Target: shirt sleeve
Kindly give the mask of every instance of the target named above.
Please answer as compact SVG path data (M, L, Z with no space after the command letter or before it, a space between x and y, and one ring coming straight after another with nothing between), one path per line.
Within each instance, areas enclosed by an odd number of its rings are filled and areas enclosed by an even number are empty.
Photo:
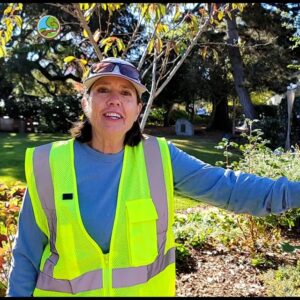
M288 209L300 207L300 182L289 181L285 176L275 180L265 177L261 177L254 175L210 165L190 155L179 149L169 141L169 146L172 164L174 184L174 189L179 193L197 200L201 200L214 206L232 211L236 213L247 213L256 216L262 216L271 213L278 214L283 212Z
M47 236L41 231L36 222L35 219L28 189L27 188L24 196L22 205L19 216L18 224L18 228L12 252L12 258L8 282L8 288L6 294L9 297L31 297L35 288L41 259L43 251L47 243Z

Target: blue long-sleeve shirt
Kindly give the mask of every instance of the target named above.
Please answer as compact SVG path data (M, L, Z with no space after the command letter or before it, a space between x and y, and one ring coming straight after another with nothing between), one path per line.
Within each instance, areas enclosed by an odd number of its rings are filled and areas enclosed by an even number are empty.
M288 181L285 177L274 180L212 166L180 150L169 142L173 173L175 190L190 197L204 201L218 207L230 210L239 213L247 213L258 216L270 213L280 213L288 209L300 207L300 183ZM80 210L84 226L90 235L102 249L104 253L108 253L115 213L119 181L121 173L124 151L114 154L103 154L91 148L87 145L75 141L74 146L75 167L78 189ZM44 248L47 243L47 238L37 225L35 219L28 189L25 194L19 217L18 230L12 255L12 266L10 272L7 296L31 296L35 287L41 258Z

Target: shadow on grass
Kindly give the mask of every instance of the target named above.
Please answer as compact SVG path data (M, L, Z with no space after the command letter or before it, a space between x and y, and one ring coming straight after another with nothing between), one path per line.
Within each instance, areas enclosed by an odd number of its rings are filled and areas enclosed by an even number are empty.
M205 138L196 136L184 138L185 137L172 136L168 136L167 139L171 141L175 146L189 154L201 160L206 163L213 165L218 161L223 161L224 157L221 151L214 148L216 147L221 139L215 138Z
M10 133L0 133L0 180L5 182L18 180L25 183L24 163L25 153L27 148L49 143L54 141L63 140L70 138L69 134L36 134L32 133L28 134ZM224 160L224 158L221 151L214 148L221 139L218 137L204 136L182 137L174 135L165 135L166 139L172 142L175 146L191 155L192 155L206 163L213 165L217 162L215 161Z
M24 164L25 154L26 149L30 147L34 147L40 145L52 142L56 140L63 140L69 138L69 135L65 134L33 134L5 133L1 132L0 135L0 175L1 181L8 183L12 181L18 181L25 182Z

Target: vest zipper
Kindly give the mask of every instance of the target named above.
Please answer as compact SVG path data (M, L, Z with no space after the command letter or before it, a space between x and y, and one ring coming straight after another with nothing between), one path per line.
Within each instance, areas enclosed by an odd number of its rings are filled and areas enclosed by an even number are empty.
M104 257L104 262L103 279L103 285L105 293L105 296L109 296L111 295L112 279L112 273L109 264L109 253L103 255Z

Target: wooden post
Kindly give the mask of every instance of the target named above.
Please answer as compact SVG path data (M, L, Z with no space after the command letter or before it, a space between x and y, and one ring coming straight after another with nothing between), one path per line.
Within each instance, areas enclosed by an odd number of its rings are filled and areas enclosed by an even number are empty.
M290 141L291 123L291 118L292 110L294 102L295 96L295 91L292 89L288 90L287 89L286 96L287 94L287 98L288 116L288 123L287 134L285 146L285 151L291 150L290 149Z

